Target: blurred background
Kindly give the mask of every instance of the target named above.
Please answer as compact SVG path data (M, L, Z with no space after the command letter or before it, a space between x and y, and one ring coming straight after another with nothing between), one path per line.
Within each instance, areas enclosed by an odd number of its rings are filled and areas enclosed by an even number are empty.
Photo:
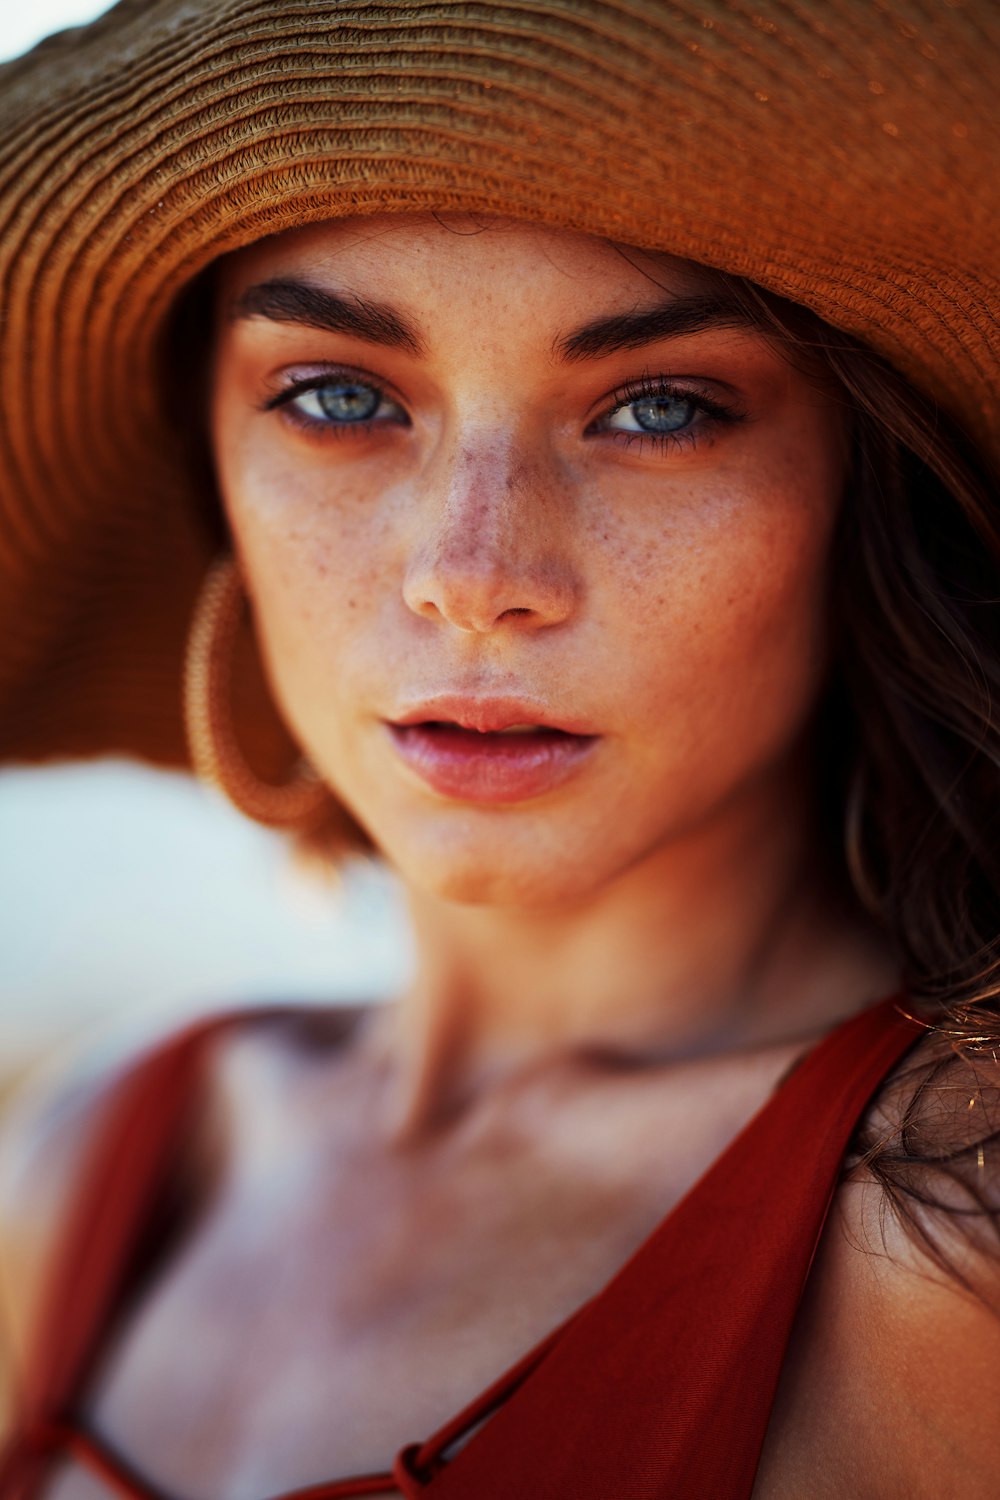
M322 884L291 862L286 840L244 820L217 797L186 776L156 772L128 761L110 760L86 764L0 771L0 1100L9 1103L42 1086L79 1051L115 1050L199 1012L237 1004L349 1001L385 996L402 983L412 961L398 893L377 865L351 867L337 888ZM86 23L111 7L100 0L34 0L31 5L0 4L0 61L18 55L52 32Z
M112 7L108 0L35 0L29 5L4 4L0 9L0 62L27 50L46 35L71 27L86 24Z

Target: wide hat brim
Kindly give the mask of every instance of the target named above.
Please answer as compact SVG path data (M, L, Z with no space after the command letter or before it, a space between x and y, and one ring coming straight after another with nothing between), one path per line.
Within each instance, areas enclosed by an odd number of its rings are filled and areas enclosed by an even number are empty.
M222 253L283 229L350 214L462 209L509 215L663 250L752 279L868 342L963 426L990 459L1000 455L997 317L998 212L996 158L1000 8L990 0L935 4L925 0L782 0L619 3L615 0L357 3L269 0L125 0L94 25L58 36L0 71L0 269L3 286L0 370L0 755L11 761L124 750L164 764L186 764L179 678L193 601L217 544L212 497L175 428L159 371L172 307L193 276ZM261 744L285 753L261 718Z

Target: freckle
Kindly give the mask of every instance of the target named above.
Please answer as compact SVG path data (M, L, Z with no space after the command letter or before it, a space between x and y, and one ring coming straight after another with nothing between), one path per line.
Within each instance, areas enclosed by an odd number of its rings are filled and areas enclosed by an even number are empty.
M356 600L352 598L348 598L347 602L348 608L352 610L356 608Z

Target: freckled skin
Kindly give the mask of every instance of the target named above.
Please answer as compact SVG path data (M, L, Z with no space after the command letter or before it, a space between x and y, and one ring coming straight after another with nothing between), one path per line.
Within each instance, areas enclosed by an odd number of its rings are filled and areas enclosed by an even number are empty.
M663 268L594 238L504 220L481 234L454 234L433 220L386 217L329 224L273 238L229 259L222 282L212 421L222 492L255 603L258 631L277 697L303 747L408 880L456 901L547 904L579 900L681 839L785 763L802 735L826 669L827 555L843 482L844 429L841 414L752 331L716 330L561 368L550 355L555 337L597 316L647 305L662 296ZM443 691L532 695L559 714L585 719L603 741L582 773L545 796L496 809L445 800L402 773L381 721L416 700ZM224 314L249 284L290 276L396 304L421 328L429 350L425 359L342 335ZM614 388L647 372L734 389L747 421L699 428L697 444L640 451L587 428L611 409ZM409 420L378 424L367 436L332 439L295 429L282 410L261 411L288 371L342 363L381 382ZM698 269L674 263L670 287L697 289Z

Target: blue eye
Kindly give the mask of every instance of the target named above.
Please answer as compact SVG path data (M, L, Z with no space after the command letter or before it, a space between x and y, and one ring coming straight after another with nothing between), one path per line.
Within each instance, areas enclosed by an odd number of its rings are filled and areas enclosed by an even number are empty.
M356 382L346 381L318 387L298 398L298 406L308 412L309 406L314 405L321 415L331 420L349 422L368 420L373 416L381 400L381 393L366 385Z
M290 420L303 427L328 433L364 432L375 425L384 425L385 412L380 409L387 407L393 420L405 419L405 413L378 385L348 375L324 374L296 382L265 403L264 410L283 408Z
M699 407L692 397L663 395L631 402L612 413L609 423L612 430L634 431L638 430L654 434L667 434L679 431L690 425ZM631 417L638 423L638 428L619 425L616 418Z
M694 447L701 437L729 424L744 421L746 413L722 403L705 393L676 386L663 376L628 382L612 394L613 406L597 422L597 430L612 433L619 444L627 448L638 443L640 453L648 443L656 448Z

